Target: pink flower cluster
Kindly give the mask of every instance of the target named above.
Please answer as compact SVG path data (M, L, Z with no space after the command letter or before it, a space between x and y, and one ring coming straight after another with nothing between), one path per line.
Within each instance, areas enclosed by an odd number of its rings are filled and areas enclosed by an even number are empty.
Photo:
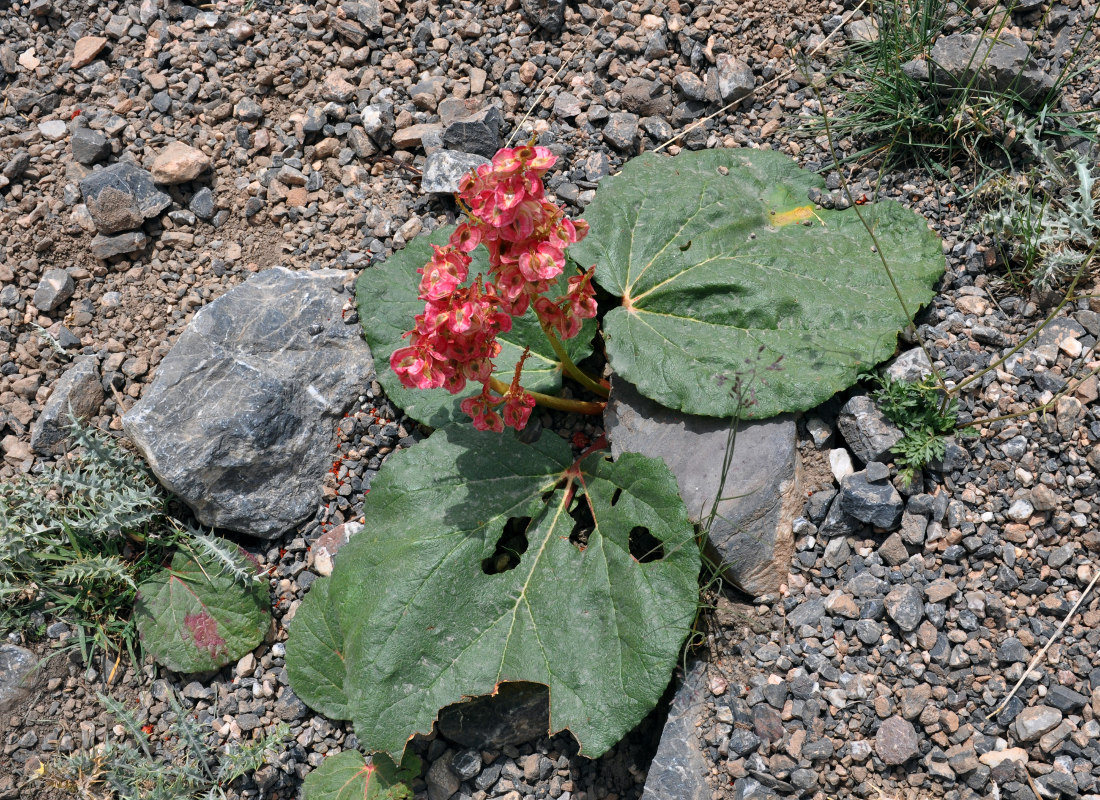
M592 271L570 277L566 294L551 300L547 295L565 267L565 249L588 234L587 223L568 219L563 209L545 198L542 177L556 160L547 148L527 145L499 150L492 160L463 178L457 197L468 213L468 219L457 227L444 247L433 246L433 257L420 271L419 297L425 301L425 312L415 318L416 328L406 334L410 344L393 352L390 365L405 386L412 388L445 388L454 395L464 389L468 381L482 383L482 392L463 401L461 407L478 429L501 431L505 425L521 430L526 424L536 400L518 384L525 355L517 365L513 380L502 397L492 393L493 360L502 350L495 337L512 329L512 316L521 316L532 306L543 325L565 340L577 335L584 320L596 316ZM479 276L467 286L470 252L483 243L489 252L490 267L486 281Z

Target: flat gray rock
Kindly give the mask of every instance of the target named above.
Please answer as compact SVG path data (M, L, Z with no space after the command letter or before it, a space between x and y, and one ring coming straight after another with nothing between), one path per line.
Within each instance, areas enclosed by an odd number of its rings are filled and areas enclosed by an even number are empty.
M38 663L37 657L30 651L12 644L0 644L0 713L6 713L33 690Z
M695 524L707 519L715 496L724 496L709 534L709 550L724 565L726 577L745 592L757 597L775 593L787 577L793 552L792 522L801 514L800 468L794 419L787 415L765 421L742 423L737 435L734 458L723 488L719 486L730 420L676 413L640 395L633 386L616 378L604 418L614 457L628 451L663 459L675 475L690 518Z
M331 465L335 426L373 375L371 354L358 325L344 324L341 314L347 296L342 287L353 275L352 271L326 270L298 272L278 267L259 273L199 311L160 366L154 382L123 420L125 432L138 446L162 483L191 507L202 524L234 530L262 538L275 538L309 518L317 509L325 470Z
M974 34L958 34L940 37L932 48L931 57L934 78L948 88L965 87L980 90L1014 94L1028 100L1039 99L1054 88L1054 78L1032 62L1028 45L1015 36L1005 33L997 37Z
M104 399L104 392L96 356L82 356L77 359L58 380L31 430L30 447L41 454L57 454L62 451L69 434L70 411L77 419L85 420L96 414Z
M705 776L710 772L710 761L702 752L703 745L698 738L696 723L704 709L705 689L705 664L697 661L691 668L674 696L657 751L650 766L641 800L709 800L712 793Z

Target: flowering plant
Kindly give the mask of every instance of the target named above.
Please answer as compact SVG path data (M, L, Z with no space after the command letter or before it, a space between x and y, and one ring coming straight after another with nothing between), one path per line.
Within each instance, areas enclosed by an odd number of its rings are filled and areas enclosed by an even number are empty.
M565 295L548 296L566 266L565 248L583 239L589 230L586 222L570 220L561 207L546 199L542 177L557 159L546 147L528 145L500 150L490 162L463 177L457 196L468 216L442 246L434 245L431 260L417 272L422 276L418 295L425 303L424 313L416 316L414 329L405 334L409 344L392 352L389 364L404 386L421 389L444 388L452 394L462 392L470 381L482 384L481 392L461 402L462 411L472 417L475 428L500 432L506 426L522 431L536 402L584 413L599 413L603 404L563 400L527 390L519 383L527 351L521 356L509 385L493 377L494 360L502 351L496 335L510 331L513 319L533 308L539 323L567 373L600 396L607 397L608 388L576 367L560 343L579 334L584 320L595 317L597 309L592 282L593 268L569 278ZM480 274L467 284L472 250L483 243L488 251L490 267L484 279Z

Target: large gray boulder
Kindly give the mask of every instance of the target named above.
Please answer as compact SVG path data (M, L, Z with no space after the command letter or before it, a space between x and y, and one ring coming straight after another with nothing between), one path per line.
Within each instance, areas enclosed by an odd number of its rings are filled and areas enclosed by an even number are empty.
M123 420L124 431L138 446L162 483L192 508L201 524L235 530L262 538L275 538L309 518L317 509L325 470L331 465L335 426L373 375L371 355L357 325L345 324L341 316L352 271L326 270L297 273L278 266L255 275L199 311L160 366L153 384Z
M931 54L933 77L948 89L961 88L1012 94L1028 100L1040 99L1054 88L1054 78L1032 62L1030 51L1026 43L1012 35L1004 33L996 37L978 34L958 34L940 37L933 47Z
M730 420L690 415L672 411L640 395L632 385L616 378L605 416L605 425L614 458L628 451L663 459L675 475L690 519L697 524L708 518L715 496L723 497L709 533L708 551L723 565L725 577L748 594L759 597L775 593L787 577L793 552L792 522L801 512L800 468L794 419L788 415L760 422L743 422L738 430L733 460L724 487L719 486Z

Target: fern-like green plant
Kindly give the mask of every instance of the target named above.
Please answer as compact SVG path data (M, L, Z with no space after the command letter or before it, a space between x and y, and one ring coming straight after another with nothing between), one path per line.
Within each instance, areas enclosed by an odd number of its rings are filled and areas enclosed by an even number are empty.
M885 374L879 380L879 388L874 394L877 405L885 416L896 425L902 433L902 439L894 446L895 462L903 479L910 482L917 472L929 463L943 458L946 446L945 438L957 429L957 403L955 399L943 397L937 384L930 378L912 382L893 379Z

